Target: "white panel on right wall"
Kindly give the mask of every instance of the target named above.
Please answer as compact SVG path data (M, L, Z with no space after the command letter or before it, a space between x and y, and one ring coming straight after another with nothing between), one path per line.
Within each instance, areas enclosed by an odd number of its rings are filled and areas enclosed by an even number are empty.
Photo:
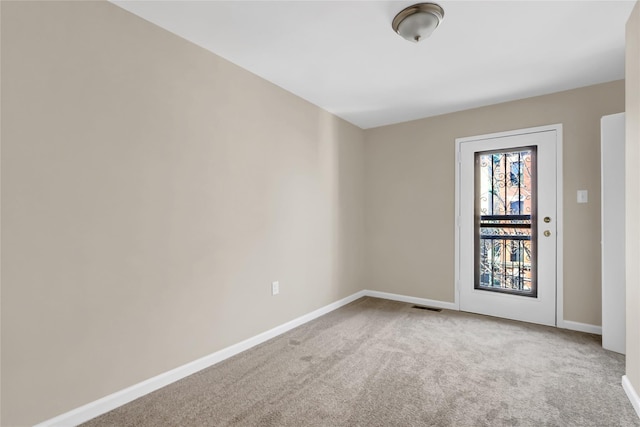
M625 354L625 164L624 160L625 152L625 112L601 117L601 184L602 198L601 202L602 238L601 242L602 256L602 345L606 349Z

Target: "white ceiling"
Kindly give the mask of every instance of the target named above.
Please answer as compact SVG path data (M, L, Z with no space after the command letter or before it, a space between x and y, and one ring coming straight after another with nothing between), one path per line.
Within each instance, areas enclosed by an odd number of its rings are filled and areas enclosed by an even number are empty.
M417 44L406 41L392 31L391 22L396 13L415 2L402 1L131 1L113 0L115 4L192 42L337 115L362 128L369 128L624 78L624 43L625 25L635 1L438 1L445 11L444 21L431 37Z

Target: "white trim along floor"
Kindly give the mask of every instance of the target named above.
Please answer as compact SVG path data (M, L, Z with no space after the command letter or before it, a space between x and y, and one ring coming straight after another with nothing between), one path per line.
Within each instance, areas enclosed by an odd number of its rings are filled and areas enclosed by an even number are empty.
M458 310L458 306L452 302L446 302L369 290L362 290L345 298L320 308L248 339L154 377L55 417L38 424L34 427L74 426L87 421L179 380L211 366L319 317L360 298L366 296L416 304L430 307L454 310ZM564 321L558 324L567 329L596 334L601 334L601 327L568 321ZM625 375L622 379L622 384L636 411L640 415L640 399Z

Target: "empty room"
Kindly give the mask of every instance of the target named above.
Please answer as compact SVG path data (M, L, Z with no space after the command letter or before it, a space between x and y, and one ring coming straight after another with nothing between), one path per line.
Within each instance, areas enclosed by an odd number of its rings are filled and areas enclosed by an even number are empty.
M0 6L0 298L0 426L640 426L640 29L639 1L297 1L1 1Z

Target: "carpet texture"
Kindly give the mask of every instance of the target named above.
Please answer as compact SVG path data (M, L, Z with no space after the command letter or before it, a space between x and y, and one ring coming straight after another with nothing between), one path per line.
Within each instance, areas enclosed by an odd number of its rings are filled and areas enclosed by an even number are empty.
M620 384L624 369L624 356L602 349L599 336L453 311L435 312L413 308L410 304L365 297L245 352L139 399L90 421L84 426L578 426L640 426L640 422Z

